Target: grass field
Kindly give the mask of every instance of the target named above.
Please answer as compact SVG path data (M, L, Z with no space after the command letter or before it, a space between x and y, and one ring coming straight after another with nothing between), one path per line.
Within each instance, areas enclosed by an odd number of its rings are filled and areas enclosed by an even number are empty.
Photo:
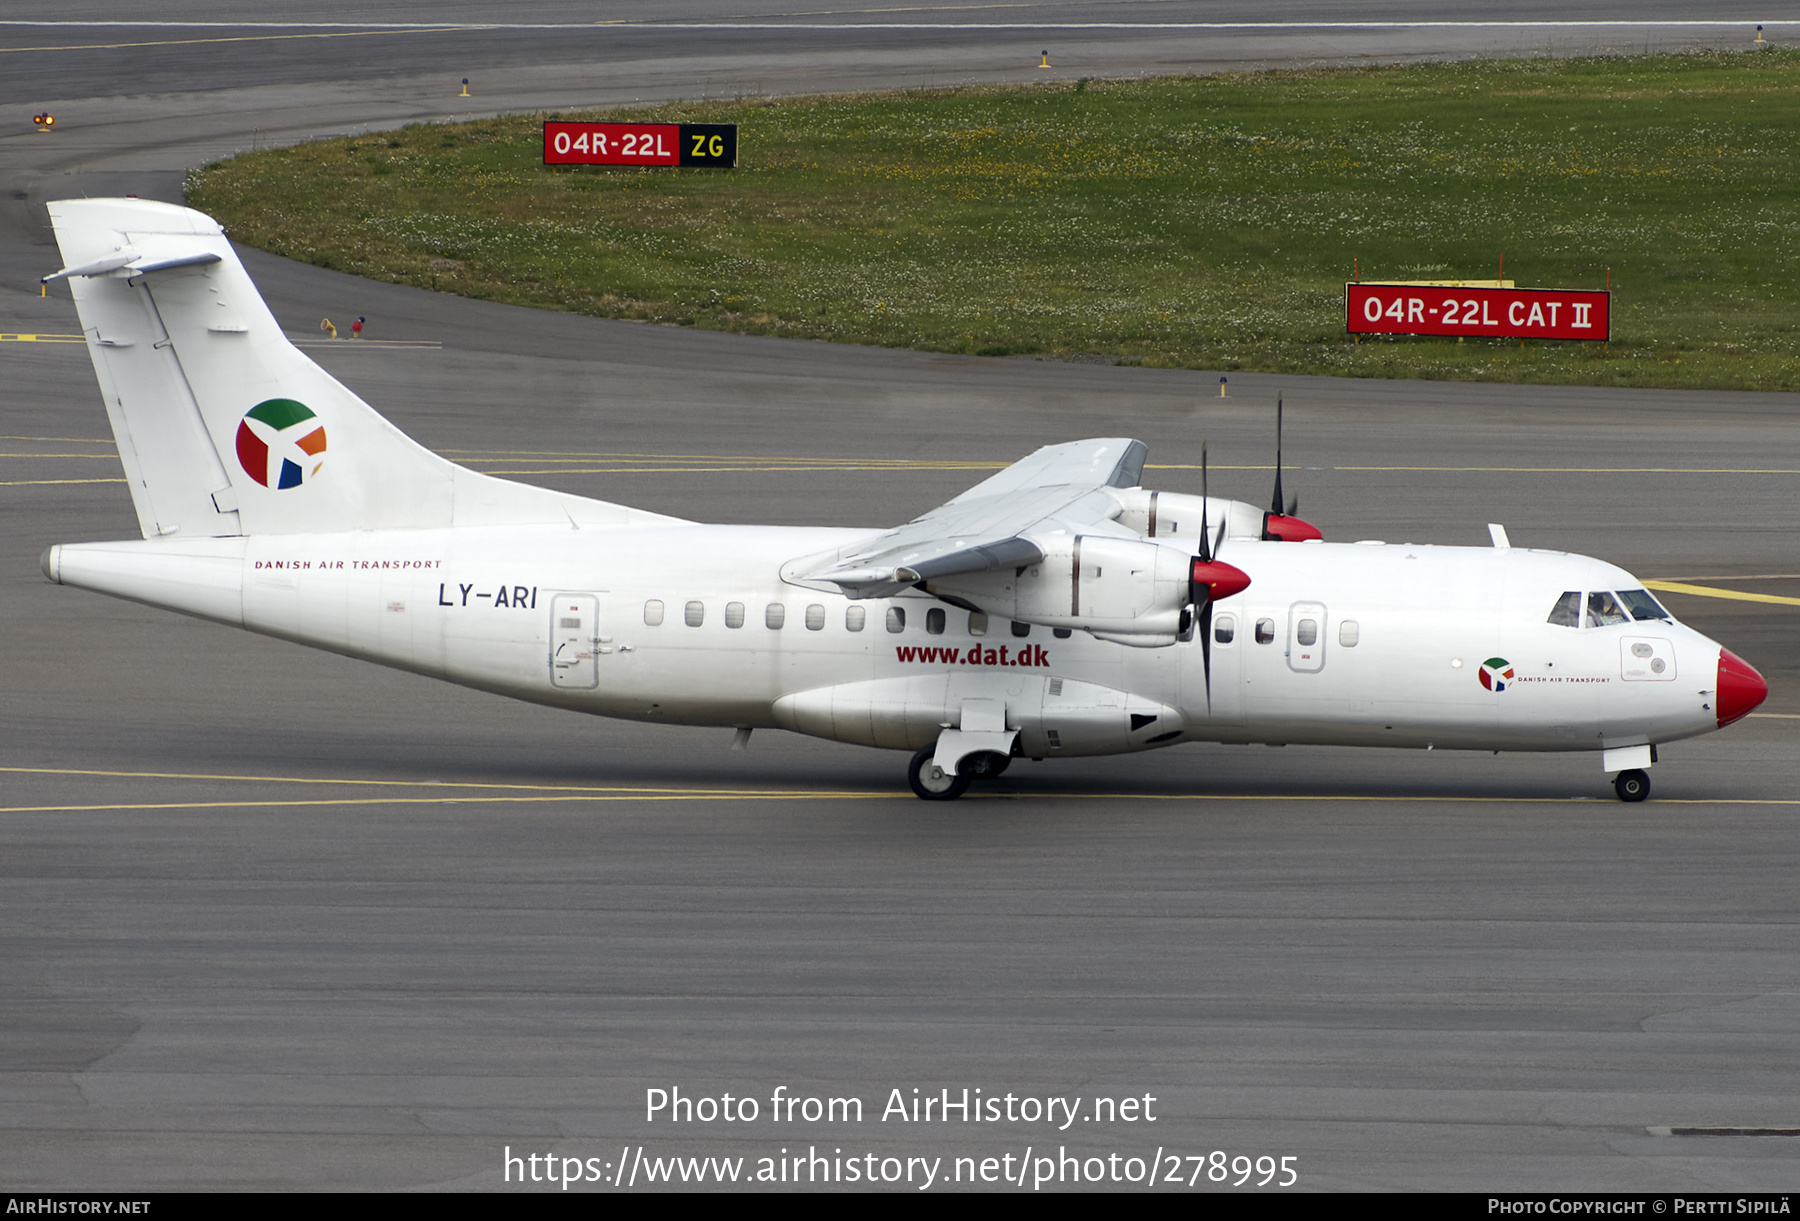
M189 202L221 218L238 241L356 274L517 304L757 333L985 354L1097 355L1130 363L1210 369L1647 386L1800 389L1800 52L1768 52L1348 69L671 105L604 116L740 124L738 170L548 169L541 164L541 122L546 114L426 127L246 154L192 174ZM1343 285L1357 268L1364 279L1492 278L1503 253L1507 277L1526 287L1602 288L1614 288L1611 345L1404 338L1353 342L1345 335Z

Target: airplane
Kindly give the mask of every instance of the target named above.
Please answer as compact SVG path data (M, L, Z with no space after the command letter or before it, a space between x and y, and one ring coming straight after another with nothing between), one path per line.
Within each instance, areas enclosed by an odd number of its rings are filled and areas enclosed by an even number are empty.
M911 753L908 782L919 798L948 801L1016 760L1125 754L1198 741L1595 753L1622 801L1643 801L1659 744L1713 731L1746 716L1767 697L1764 678L1726 648L1676 621L1633 575L1598 558L1513 547L1497 525L1489 547L1329 542L1281 500L1279 436L1272 508L1206 496L1198 495L1144 489L1145 445L1128 437L1081 440L1042 448L915 520L891 529L709 525L488 476L456 465L413 442L286 340L216 221L192 209L134 198L52 202L48 207L65 266L43 280L69 282L144 538L49 546L41 562L48 579L536 703L637 721L732 728L737 749L760 727Z

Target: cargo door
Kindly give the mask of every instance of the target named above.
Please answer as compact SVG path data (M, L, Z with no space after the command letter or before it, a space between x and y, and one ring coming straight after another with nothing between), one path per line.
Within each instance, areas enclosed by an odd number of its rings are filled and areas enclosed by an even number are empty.
M549 663L552 686L565 689L592 689L598 686L597 656L600 648L598 597L593 594L559 593L552 598Z

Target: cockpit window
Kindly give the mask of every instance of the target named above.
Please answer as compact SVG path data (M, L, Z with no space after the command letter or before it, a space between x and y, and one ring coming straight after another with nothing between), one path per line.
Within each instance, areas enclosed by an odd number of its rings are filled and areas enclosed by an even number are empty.
M1567 591L1561 595L1551 610L1547 622L1552 625L1575 628L1580 626L1581 591Z
M1618 595L1634 619L1639 621L1654 620L1671 620L1672 616L1661 606L1646 589L1622 590Z
M1590 592L1587 601L1586 627L1601 627L1627 623L1631 619L1613 594L1605 591Z

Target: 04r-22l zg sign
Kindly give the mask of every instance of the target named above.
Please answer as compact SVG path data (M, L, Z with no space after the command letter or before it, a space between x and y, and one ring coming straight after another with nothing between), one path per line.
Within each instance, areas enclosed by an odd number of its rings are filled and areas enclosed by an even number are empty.
M1347 327L1349 334L1398 334L1606 341L1610 336L1610 293L1603 291L1464 287L1373 283L1364 282L1347 284Z
M576 164L634 166L736 167L737 125L729 124L604 123L548 121L543 124L544 138L543 160L546 165Z

